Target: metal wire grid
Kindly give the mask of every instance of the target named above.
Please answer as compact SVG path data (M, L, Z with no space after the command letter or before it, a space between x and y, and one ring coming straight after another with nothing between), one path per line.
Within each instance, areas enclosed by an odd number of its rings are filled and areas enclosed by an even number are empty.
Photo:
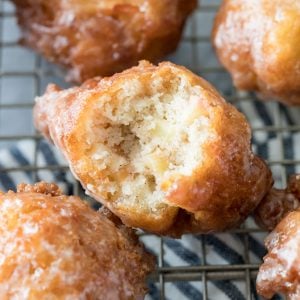
M0 96L0 148L22 140L29 140L34 141L34 163L30 165L25 165L18 168L2 168L1 172L12 174L21 171L31 172L33 181L38 180L38 172L44 170L50 171L61 170L67 171L68 167L64 165L41 165L38 161L38 146L41 136L30 127L31 112L34 96L42 94L47 83L55 81L64 84L58 79L62 77L58 68L53 67L43 61L41 57L19 47L17 34L11 34L11 27L16 28L13 6L6 0L0 0L0 7ZM197 282L202 285L203 300L210 299L209 282L213 280L237 280L244 281L246 299L252 299L254 285L250 283L256 276L259 265L252 262L249 256L249 233L263 233L256 226L245 224L242 228L231 231L242 236L244 247L244 264L232 265L222 265L208 264L206 254L207 249L206 236L200 236L200 251L202 255L202 261L201 265L185 266L165 266L164 259L166 239L159 238L159 251L157 272L150 279L158 283L160 288L160 300L168 297L167 283L181 281ZM210 47L210 34L211 23L220 1L202 0L201 5L190 20L182 42L178 51L171 59L180 64L184 64L191 69L214 83L219 90L223 91L227 99L240 108L245 103L254 101L251 94L237 92L232 86L229 76L221 66L207 63L207 57L213 57L212 51ZM289 146L285 141L285 135L300 132L300 124L286 124L283 117L282 106L277 103L267 103L272 112L273 121L268 124L251 124L254 135L267 134L271 133L276 136L277 154L276 159L269 159L268 163L273 171L278 186L285 186L287 174L299 170L300 159L289 154ZM25 98L27 93L20 90L20 86L30 86L32 95L31 99ZM12 100L7 99L8 87L20 93ZM74 194L81 194L81 188L77 181L73 178ZM17 68L10 69L7 60L8 55L17 64ZM25 59L21 61L16 60L17 51L26 52ZM28 60L32 62L32 68L24 69L22 64L28 64ZM21 128L12 129L18 122L22 124ZM26 116L30 118L20 118Z

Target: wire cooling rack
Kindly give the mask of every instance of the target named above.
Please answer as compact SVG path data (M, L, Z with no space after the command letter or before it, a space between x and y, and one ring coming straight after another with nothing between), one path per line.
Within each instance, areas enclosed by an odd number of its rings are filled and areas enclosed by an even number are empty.
M219 5L219 0L202 0L201 5L190 19L187 25L184 36L176 53L168 58L176 63L184 65L213 83L224 95L227 100L231 102L246 114L251 124L253 131L253 149L266 160L271 167L277 187L284 187L288 175L300 171L300 156L296 147L300 144L300 133L299 110L295 108L289 109L275 102L263 104L255 99L255 95L236 91L232 85L230 77L218 63L211 48L210 33L214 15ZM49 171L69 171L66 164L41 164L38 159L39 151L38 145L42 138L34 129L32 122L32 109L34 97L43 93L47 84L53 82L66 86L62 79L62 75L60 70L44 61L40 56L18 45L19 33L12 4L6 0L0 0L0 142L0 150L11 145L25 140L34 142L34 158L32 164L24 164L20 167L5 167L0 169L1 173L13 176L19 172L31 173L33 181L38 180L38 172ZM179 296L190 288L183 284L189 282L195 287L200 287L199 294L189 294L188 299L216 299L212 283L221 281L226 282L239 282L241 291L245 299L257 299L254 282L261 259L253 259L248 247L253 241L248 239L250 235L264 236L265 234L250 220L240 228L231 232L239 236L243 249L240 254L243 258L242 263L230 264L216 264L213 259L207 256L210 236L198 235L194 247L201 257L201 262L196 264L167 264L165 260L168 250L172 245L171 240L150 235L141 234L147 245L155 242L157 246L158 266L156 272L150 278L150 284L155 285L158 292L151 298L164 299L183 299ZM82 195L80 186L74 178L72 193ZM226 234L218 234L220 240L228 239ZM236 299L228 293L222 298ZM183 242L188 240L190 236L184 236ZM174 289L180 290L175 297Z

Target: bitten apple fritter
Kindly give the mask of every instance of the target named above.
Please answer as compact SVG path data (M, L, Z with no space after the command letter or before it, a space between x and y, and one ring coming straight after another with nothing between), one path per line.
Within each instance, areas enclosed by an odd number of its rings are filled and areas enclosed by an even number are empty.
M82 82L87 79L97 76L112 75L117 72L137 64L140 59L147 59L151 61L156 61L173 51L177 47L186 18L196 8L197 0L80 0L11 0L16 4L18 21L22 29L23 43L39 52L49 60L65 67L68 71L67 79L76 82Z
M126 225L140 228L157 233L178 236L187 232L207 232L224 230L238 226L255 208L270 188L272 179L269 169L263 161L252 153L250 144L251 132L245 117L235 108L226 102L209 83L182 67L166 62L156 66L143 62L138 66L109 78L91 80L82 86L64 90L50 84L44 96L38 98L34 111L36 127L64 153L74 174L81 182L88 194L100 201L121 218Z

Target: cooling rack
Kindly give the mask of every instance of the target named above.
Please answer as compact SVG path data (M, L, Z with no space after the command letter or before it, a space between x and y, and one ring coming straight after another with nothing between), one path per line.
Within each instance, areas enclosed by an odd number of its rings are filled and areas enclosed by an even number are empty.
M149 279L150 293L147 299L258 299L255 289L255 279L264 251L256 241L263 239L265 233L256 227L253 221L249 218L242 227L231 232L214 235L185 236L179 241L141 233L141 237L147 245L155 245L155 253L158 258L158 266L156 271ZM228 74L217 62L210 44L210 32L214 15L219 5L220 0L202 0L198 8L187 24L183 39L176 53L168 58L176 63L184 65L213 83L224 95L226 99L246 114L253 130L253 150L268 161L275 179L275 184L279 187L285 186L288 175L300 171L300 155L297 149L300 145L300 132L299 109L285 107L275 102L263 103L257 100L254 94L238 92L234 88ZM34 97L43 93L47 84L53 82L66 86L62 79L62 74L60 70L44 61L41 57L22 47L18 44L19 33L14 13L14 8L8 0L0 0L0 150L25 141L33 148L33 158L30 163L20 160L20 167L11 166L5 167L0 166L0 176L5 177L12 177L21 172L31 176L32 181L38 180L41 173L69 172L66 163L54 163L50 158L45 161L39 160L40 143L45 141L34 129L32 122L32 109ZM213 247L221 247L232 242L233 249L238 239L239 248L230 254L234 258L228 262L218 260L216 256L221 254L210 254ZM82 196L82 190L77 181L68 173L72 185L71 192ZM232 292L233 283L239 292ZM180 257L173 262L175 256Z

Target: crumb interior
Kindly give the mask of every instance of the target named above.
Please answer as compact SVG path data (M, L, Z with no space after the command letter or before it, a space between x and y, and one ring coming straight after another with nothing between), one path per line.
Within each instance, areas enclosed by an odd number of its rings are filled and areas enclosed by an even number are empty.
M203 158L202 147L205 142L213 137L208 116L199 114L197 107L201 93L201 89L191 85L187 79L174 74L168 78L154 77L147 81L132 79L123 84L113 97L106 94L101 96L94 111L95 115L88 136L93 138L88 143L93 146L89 154L95 164L105 175L105 181L97 186L98 192L109 201L118 201L128 207L137 206L145 212L154 212L167 206L164 202L166 187L177 176L188 176L192 174L194 169L200 166Z

